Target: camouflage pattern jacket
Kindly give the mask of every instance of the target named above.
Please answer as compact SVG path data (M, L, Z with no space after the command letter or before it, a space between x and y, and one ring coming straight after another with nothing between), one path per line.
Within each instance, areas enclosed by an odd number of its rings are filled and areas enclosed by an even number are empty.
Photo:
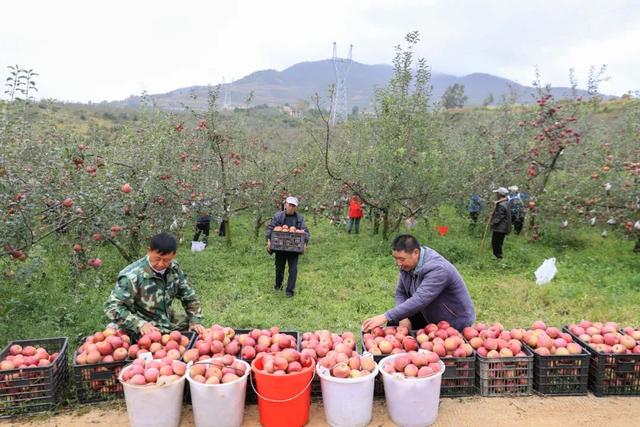
M114 289L104 305L104 312L109 319L123 328L137 333L142 325L146 322L152 323L162 331L167 332L176 328L176 319L171 306L174 298L179 298L186 312L189 324L200 324L202 320L201 305L193 288L189 284L186 276L174 259L165 271L165 280L154 272L146 256L129 265L119 273L118 280Z

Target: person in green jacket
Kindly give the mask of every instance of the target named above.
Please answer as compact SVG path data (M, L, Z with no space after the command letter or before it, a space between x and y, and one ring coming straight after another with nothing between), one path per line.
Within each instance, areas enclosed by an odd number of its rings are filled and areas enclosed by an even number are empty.
M194 330L199 334L204 332L201 305L195 291L188 281L186 275L175 260L177 249L177 239L166 233L160 233L150 240L146 256L129 265L119 273L117 283L104 305L104 311L107 317L120 328L135 336L147 334L156 330L165 333L175 330ZM187 315L175 313L171 305L175 298L180 300Z

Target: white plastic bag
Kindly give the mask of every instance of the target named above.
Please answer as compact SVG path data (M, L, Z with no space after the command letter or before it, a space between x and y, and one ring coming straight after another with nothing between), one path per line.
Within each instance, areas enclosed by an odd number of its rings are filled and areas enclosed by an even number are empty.
M556 263L556 257L545 260L542 264L535 272L536 282L539 286L547 283L551 281L557 272Z
M199 252L204 250L206 246L204 243L197 241L192 241L192 243L191 248L192 252Z

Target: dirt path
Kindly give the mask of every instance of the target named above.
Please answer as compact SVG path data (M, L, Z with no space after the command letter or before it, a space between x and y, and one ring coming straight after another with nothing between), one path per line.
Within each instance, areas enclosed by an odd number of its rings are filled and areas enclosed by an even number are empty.
M640 425L640 397L617 397L597 398L590 395L577 397L548 397L490 398L472 397L441 400L438 420L433 426L444 426L469 427L486 425L493 427L527 427L532 426L556 427L587 426L591 427L602 426L611 427ZM78 427L95 426L116 427L128 425L126 408L123 402L88 406L53 416L49 415L19 420L0 420L0 426L43 427ZM374 404L374 414L370 426L394 426L388 416L384 401L376 400ZM322 403L312 403L309 426L325 426ZM257 405L247 405L244 426L259 426ZM181 427L195 427L190 406L184 406Z

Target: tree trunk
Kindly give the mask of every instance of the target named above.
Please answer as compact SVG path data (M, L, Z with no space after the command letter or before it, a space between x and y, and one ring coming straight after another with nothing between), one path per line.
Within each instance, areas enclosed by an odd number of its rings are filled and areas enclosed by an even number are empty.
M640 253L640 234L639 234L634 248L634 252L639 253Z
M255 237L256 238L260 237L259 236L260 229L262 225L262 215L260 212L256 217L254 233Z
M373 222L373 234L376 235L379 233L380 220L379 213L376 209L374 209L372 210Z
M387 208L382 210L382 215L383 225L382 234L383 240L387 241L389 237L389 219L388 212Z

